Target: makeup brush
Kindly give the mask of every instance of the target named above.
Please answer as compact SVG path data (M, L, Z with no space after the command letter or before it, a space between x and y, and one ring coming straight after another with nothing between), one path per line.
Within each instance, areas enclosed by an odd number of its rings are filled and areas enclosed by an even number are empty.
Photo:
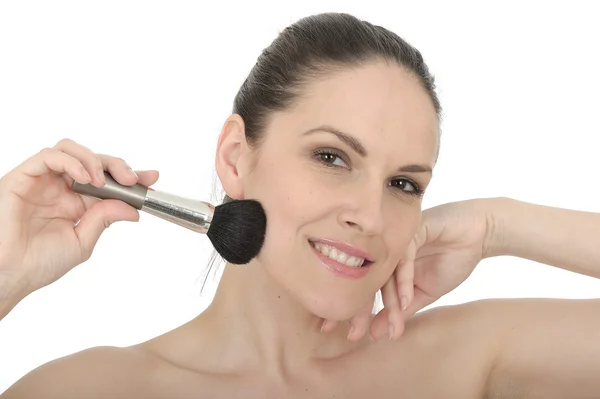
M178 196L136 184L132 186L124 186L117 182L108 172L104 172L106 179L106 184L102 187L96 187L90 184L73 183L71 189L76 193L101 199L114 199L123 201L135 208L191 230L208 236L217 252L228 262L235 264L245 264L251 261L260 251L263 245L266 231L266 215L261 204L255 200L234 200L215 207L209 203Z

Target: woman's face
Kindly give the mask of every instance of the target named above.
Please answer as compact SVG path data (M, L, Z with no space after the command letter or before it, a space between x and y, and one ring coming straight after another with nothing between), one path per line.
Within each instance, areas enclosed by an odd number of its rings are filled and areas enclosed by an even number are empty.
M265 139L258 152L254 169L243 181L244 197L258 199L266 209L268 227L264 247L255 261L280 285L314 314L329 319L348 319L364 306L385 283L403 258L420 222L422 190L429 184L438 144L438 118L428 94L413 77L397 66L378 63L366 67L338 72L328 78L310 84L294 108L273 115Z

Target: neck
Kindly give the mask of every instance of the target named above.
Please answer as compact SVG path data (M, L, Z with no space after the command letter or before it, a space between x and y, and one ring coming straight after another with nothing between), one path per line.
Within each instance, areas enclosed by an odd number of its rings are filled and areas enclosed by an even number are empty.
M294 364L294 368L315 360L337 357L350 350L358 344L346 340L347 326L344 324L332 333L324 333L320 330L323 319L309 312L264 271L263 267L255 260L246 266L227 265L213 301L198 320L208 325L211 332L211 346L221 352L221 358L234 368L258 368L281 375Z

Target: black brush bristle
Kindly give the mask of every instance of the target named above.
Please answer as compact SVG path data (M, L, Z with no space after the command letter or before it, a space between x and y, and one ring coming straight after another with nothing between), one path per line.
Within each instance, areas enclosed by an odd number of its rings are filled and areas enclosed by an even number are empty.
M260 251L263 245L266 232L266 214L261 204L255 200L235 200L216 206L211 224L207 234L215 249L227 262L240 265L249 263Z

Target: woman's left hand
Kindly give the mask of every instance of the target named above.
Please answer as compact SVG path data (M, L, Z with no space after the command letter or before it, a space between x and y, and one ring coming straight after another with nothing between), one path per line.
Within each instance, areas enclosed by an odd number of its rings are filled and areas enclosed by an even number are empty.
M384 305L384 309L376 315L372 321L372 313L374 306L375 298L369 301L365 307L356 315L351 320L351 327L348 336L349 340L358 340L363 337L371 325L371 336L375 338L374 331L381 336L381 328L387 329L383 333L394 337L402 335L404 327L404 316L402 310L406 308L410 303L413 297L414 284L413 280L414 270L414 262L417 246L417 242L414 238L409 245L405 259L398 264L393 274L381 289ZM339 322L329 320L325 320L322 325L322 332L328 332L333 331L337 326Z
M375 340L385 335L396 338L402 335L406 319L454 289L467 279L477 265L486 256L487 248L495 235L493 212L496 203L494 199L476 199L449 203L425 210L423 214L421 226L410 245L406 259L400 263L381 291L384 308L372 319L373 301L350 321L352 326L348 339L355 340L362 338L370 327L370 334ZM322 330L326 332L334 329L338 323L331 321L324 321ZM400 301L404 296L406 301Z
M385 308L372 319L372 315L375 299L370 300L364 308L350 320L351 326L347 339L355 341L360 339L364 336L371 325L370 335L374 338L378 338L386 333L393 337L399 337L402 333L404 329L404 321L405 317L402 310L407 308L411 302L414 294L414 263L417 246L417 242L414 238L409 245L405 260L400 262L392 275L381 289L382 297ZM334 330L338 326L338 322L330 320L324 320L322 327L322 332L329 332ZM381 332L382 327L386 331Z

